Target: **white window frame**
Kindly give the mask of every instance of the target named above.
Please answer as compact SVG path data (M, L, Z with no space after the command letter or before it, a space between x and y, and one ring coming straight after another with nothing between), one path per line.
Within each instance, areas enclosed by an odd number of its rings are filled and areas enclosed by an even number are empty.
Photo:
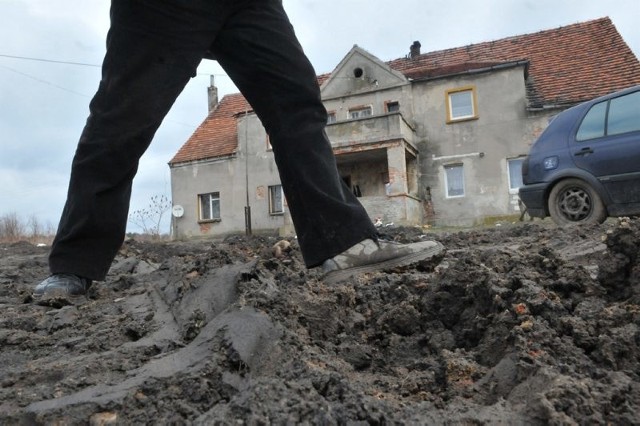
M522 165L526 157L517 157L513 158L507 159L507 172L509 189L509 193L513 194L517 194L520 186L515 186L512 180L512 164L519 163L519 181L522 185L522 175L521 173L522 169Z
M220 192L209 192L211 193L198 194L198 214L200 222L215 221L220 221L221 219ZM208 204L209 216L211 217L205 217L205 203ZM217 205L217 217L213 217L214 208L213 208L216 203Z
M452 164L444 165L445 194L447 199L454 198L459 198L464 197L466 192L465 188L464 169L464 165L461 163ZM461 169L461 181L462 187L460 188L462 192L461 194L457 194L451 195L450 192L449 182L450 178L449 175L449 171L454 169Z
M467 86L446 90L447 124L456 122L476 119L478 118L477 99L475 86ZM465 108L470 109L470 113L464 114L458 114L454 109L454 100L452 99L464 94L468 94L469 101L464 106Z
M349 109L349 119L358 119L372 116L373 114L373 109L371 105L366 105L368 106L360 106L352 108Z
M329 111L327 114L327 124L337 123L337 113L334 111Z
M284 214L284 194L282 189L282 185L272 185L268 187L269 195L269 215L280 215Z

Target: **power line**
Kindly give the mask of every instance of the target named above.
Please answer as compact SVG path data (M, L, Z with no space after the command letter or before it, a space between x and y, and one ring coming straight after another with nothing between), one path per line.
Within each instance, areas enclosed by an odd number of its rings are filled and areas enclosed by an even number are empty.
M17 74L31 79L43 84L80 96L87 98L91 98L91 96L59 85L47 80L40 78L34 76L4 65L0 65L0 68L2 68ZM0 57L14 59L35 61L79 66L102 67L99 65L77 62L55 60L12 55L0 54ZM168 119L163 120L169 122L185 127L198 128L195 125ZM205 76L229 77L225 74L205 73L197 73L198 76Z
M70 65L81 66L96 67L100 68L102 65L79 62L67 61L40 58L21 56L2 54L0 54L0 57L14 59L33 61L61 64ZM204 73L201 72L196 74L199 76L208 76L212 75L218 77L228 77L228 74Z
M3 68L15 73L42 83L73 94L84 97L90 98L90 96L64 87L51 82L31 75L3 65L0 65L0 68Z
M14 69L0 64L0 68L3 68L15 73L34 80L39 82L70 93L87 98L92 98L89 95L75 91L48 81ZM190 128L197 128L198 126L194 125L169 119L165 119L164 121Z
M97 67L101 67L101 65L77 62L65 61L38 58L19 56L0 54L0 57L15 59L35 61L61 64L81 66Z

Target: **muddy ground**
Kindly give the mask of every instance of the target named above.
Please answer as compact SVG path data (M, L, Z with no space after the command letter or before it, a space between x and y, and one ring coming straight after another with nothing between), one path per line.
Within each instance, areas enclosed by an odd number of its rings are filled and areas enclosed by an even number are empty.
M382 228L382 235L403 242L437 238L448 250L438 265L428 262L400 271L370 274L329 288L315 271L305 271L294 239L291 251L276 258L271 249L277 238L236 236L220 242L125 243L106 281L95 284L86 302L70 306L63 300L51 300L44 307L33 302L30 288L46 275L47 248L21 243L0 246L0 424L345 424L450 424L455 425L640 424L640 220L622 219L591 227L559 229L543 221L461 232L425 232L417 228Z

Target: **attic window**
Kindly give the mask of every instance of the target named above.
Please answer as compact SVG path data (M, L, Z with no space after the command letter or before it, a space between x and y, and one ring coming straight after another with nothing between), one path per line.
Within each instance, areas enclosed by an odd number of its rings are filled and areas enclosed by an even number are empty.
M476 91L475 86L469 86L452 89L446 91L447 123L473 119L478 119L477 110Z
M354 76L355 78L359 78L363 77L364 73L363 69L359 67L356 67L353 71Z

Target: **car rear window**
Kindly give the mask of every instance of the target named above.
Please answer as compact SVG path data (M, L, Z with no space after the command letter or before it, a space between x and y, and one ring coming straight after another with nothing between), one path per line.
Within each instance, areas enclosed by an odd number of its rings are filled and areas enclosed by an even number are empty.
M581 141L588 140L604 136L605 132L607 101L594 104L584 118L580 126L576 135L576 140Z
M608 135L614 135L636 131L640 131L640 91L632 93L595 104L591 108L584 118L577 132L576 137L576 141L583 141L602 137Z
M640 130L640 91L612 99L610 103L607 128L607 135L613 135Z

